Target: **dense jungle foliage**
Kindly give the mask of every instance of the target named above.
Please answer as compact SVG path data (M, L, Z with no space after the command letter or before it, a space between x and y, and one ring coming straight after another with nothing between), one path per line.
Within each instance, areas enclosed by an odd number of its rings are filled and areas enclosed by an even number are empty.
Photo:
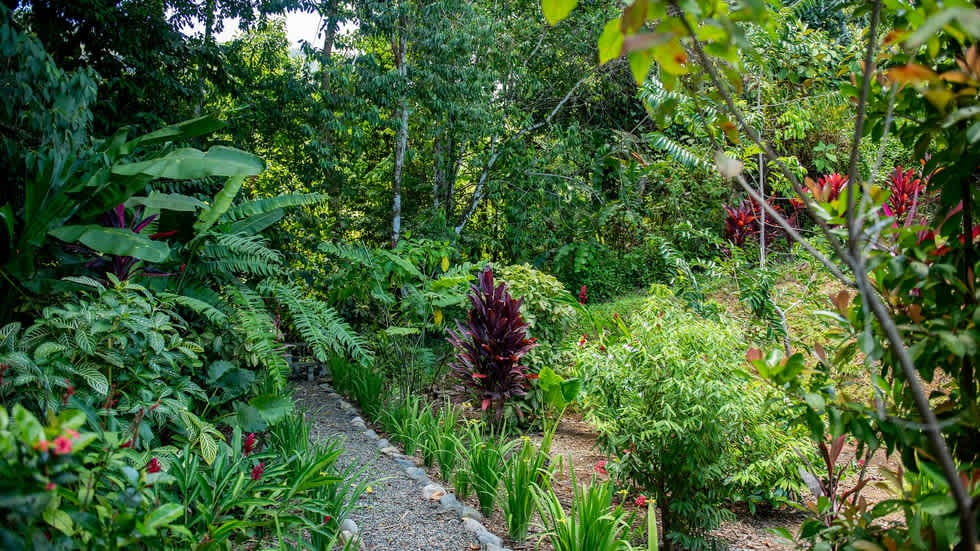
M0 547L7 549L276 547L322 549L353 544L340 528L368 483L365 473L337 468L340 442L310 442L307 422L289 395L298 366L325 366L334 387L357 401L365 416L440 475L458 496L475 495L485 514L503 510L512 542L526 539L532 517L554 549L714 548L713 531L740 509L802 508L808 518L790 540L812 549L974 549L980 499L980 407L976 368L980 320L977 286L980 11L969 1L848 0L510 0L154 0L146 2L6 0L0 6L0 141ZM604 460L564 504L551 487L556 467L547 454L560 418L571 406L595 427ZM882 474L889 498L872 504L860 492L874 481L864 465L876 453L894 453L900 469ZM316 40L293 45L287 37L287 13L305 13L321 22ZM648 515L649 523L630 522L628 507ZM540 444L514 436L540 432Z

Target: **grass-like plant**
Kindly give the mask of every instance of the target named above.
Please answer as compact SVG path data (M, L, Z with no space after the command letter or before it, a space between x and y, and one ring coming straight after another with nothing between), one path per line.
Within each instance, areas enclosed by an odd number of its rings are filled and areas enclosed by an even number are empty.
M521 448L508 458L503 476L503 483L505 494L502 504L509 537L515 541L524 541L527 537L531 518L535 510L534 495L532 491L533 485L543 483L551 476L547 463L547 453L535 446L528 438L521 438Z
M468 440L467 467L469 475L469 481L478 499L481 512L485 516L491 516L499 496L499 488L504 471L505 457L514 446L515 441L505 442L502 429L498 435L491 430L485 435L478 425L472 425L468 431Z
M629 542L629 533L633 518L633 514L629 514L619 505L613 507L612 498L614 493L612 481L598 482L594 477L590 485L580 487L577 483L574 474L574 469L570 469L574 493L570 511L566 513L559 499L547 482L543 485L534 484L533 491L539 514L546 530L542 537L550 542L555 551L623 551L631 549Z
M353 394L364 414L372 421L378 420L382 410L382 400L384 385L384 375L374 368L362 368L352 371L351 376Z
M423 436L423 461L429 454L438 465L441 479L449 482L460 460L462 449L462 441L457 432L460 419L459 411L448 402L433 417L434 421L429 431Z
M403 395L397 394L382 407L379 418L381 424L395 442L401 443L405 454L412 455L419 449L420 442L424 435L427 428L423 418L427 415L431 417L431 413L421 399L410 394Z
M536 345L535 340L527 337L528 324L522 318L520 311L523 301L512 298L503 283L495 286L492 270L488 264L478 277L479 285L472 285L469 297L472 305L465 325L457 320L457 330L449 332L449 342L456 350L456 359L449 367L478 398L484 412L492 408L497 419L501 418L505 402L512 397L526 395L527 369L521 362L521 358Z

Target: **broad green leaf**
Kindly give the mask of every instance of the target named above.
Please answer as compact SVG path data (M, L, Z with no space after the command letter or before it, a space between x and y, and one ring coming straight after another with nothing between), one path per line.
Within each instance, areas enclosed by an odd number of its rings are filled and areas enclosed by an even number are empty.
M222 189L216 196L211 206L202 211L194 225L195 232L202 233L212 227L231 206L234 199L237 195L245 180L245 176L235 176L228 179Z
M133 176L142 175L157 178L177 179L179 180L212 177L255 176L265 169L265 161L254 155L237 149L221 146L214 146L206 152L191 148L178 149L162 157L140 162L116 165L112 169L113 174L123 176Z
M628 54L629 65L635 81L638 85L643 83L646 79L651 65L654 59L651 50L641 50L639 51L630 51Z
M124 203L126 207L144 206L150 209L189 212L195 211L206 206L203 202L193 197L176 193L170 194L155 192L151 192L149 196L143 197L132 197Z
M971 144L975 143L980 140L980 122L976 122L969 127L966 133L967 140Z
M544 15L549 24L554 25L566 18L577 5L578 0L542 0L541 4Z
M100 395L104 396L109 393L109 381L105 375L90 365L85 365L75 370L79 377L85 379L85 383Z
M620 29L619 20L618 19L607 22L598 40L598 53L600 65L620 56L621 54L625 37Z
M17 430L18 438L24 443L30 446L37 444L44 436L44 431L43 427L34 415L19 404L14 404L12 411L13 422Z
M66 511L58 509L47 509L41 515L48 524L64 534L71 537L74 533L73 521Z
M676 75L686 74L688 70L686 66L688 59L687 54L678 39L675 38L665 43L652 49L655 60L666 73Z
M49 231L51 235L66 242L79 242L100 253L121 256L129 256L155 263L163 262L169 257L170 249L167 243L160 241L155 241L126 228L117 228L94 225L84 225L82 226L62 226Z
M184 511L183 505L175 503L165 503L147 514L143 522L144 527L154 529L160 528L169 524L182 515Z
M272 211L259 214L231 223L228 227L228 232L233 234L242 233L249 235L256 235L279 221L283 218L285 210L281 209L276 209Z
M196 137L208 134L224 127L226 123L211 116L207 115L168 126L136 138L126 144L126 148L129 152L134 148L141 145L147 145Z
M287 397L266 394L254 398L249 401L249 405L255 408L266 422L270 424L275 423L290 413L293 409L293 402Z
M952 497L948 495L932 495L926 497L917 503L918 507L928 514L934 516L941 516L948 515L956 511L956 504Z
M202 431L199 438L199 444L202 456L202 457L208 465L212 464L217 456L218 450L217 442L210 433Z
M6 238L2 240L5 241L8 248L13 248L14 238L14 229L15 217L11 205L7 202L0 210L0 229L6 230Z

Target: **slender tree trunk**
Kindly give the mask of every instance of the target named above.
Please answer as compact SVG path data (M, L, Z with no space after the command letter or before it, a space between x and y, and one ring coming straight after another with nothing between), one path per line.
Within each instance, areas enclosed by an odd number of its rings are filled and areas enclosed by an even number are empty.
M433 209L437 212L444 196L446 184L446 162L444 148L443 131L438 132L433 141Z
M205 21L204 38L202 47L207 50L211 50L214 40L213 36L215 13L216 5L215 7L216 0L206 0L205 5ZM195 116L200 116L203 106L204 99L206 94L206 76L205 71L206 63L203 55L199 61L199 80L198 84L199 90L199 95L196 101L194 111Z
M404 17L400 17L398 30L393 45L396 68L398 72L403 90L400 105L400 122L397 134L394 153L393 196L392 229L392 247L396 246L400 238L402 217L401 208L401 200L402 178L407 145L408 119L407 82L406 53L407 46L406 33L406 23Z
M333 64L332 54L340 19L339 0L327 0L320 5L320 14L324 21L323 26L324 40L320 55L321 87L329 113L328 117L332 116L333 99L330 89L330 80ZM340 238L342 228L340 212L342 206L340 193L341 187L341 179L330 160L330 166L326 167L327 195L327 204L329 212L332 218L330 235L335 238ZM332 146L334 141L328 121L324 121L322 133L324 143Z

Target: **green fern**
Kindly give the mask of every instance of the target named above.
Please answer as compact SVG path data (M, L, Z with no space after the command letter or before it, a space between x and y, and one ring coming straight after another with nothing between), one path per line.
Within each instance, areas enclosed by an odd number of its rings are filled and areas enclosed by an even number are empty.
M275 250L268 248L266 240L259 235L231 234L213 233L213 241L208 243L204 246L201 254L202 258L201 266L209 273L236 274L244 274L266 276L274 275L280 272L282 268L282 254Z
M326 201L326 195L317 193L309 194L289 194L268 198L259 199L245 202L230 208L224 215L221 222L234 222L284 209L305 206L312 206L320 204Z
M677 142L660 132L653 132L646 135L646 139L651 146L665 153L672 159L678 162L686 168L694 170L699 169L711 169L711 164L706 161L683 145Z

